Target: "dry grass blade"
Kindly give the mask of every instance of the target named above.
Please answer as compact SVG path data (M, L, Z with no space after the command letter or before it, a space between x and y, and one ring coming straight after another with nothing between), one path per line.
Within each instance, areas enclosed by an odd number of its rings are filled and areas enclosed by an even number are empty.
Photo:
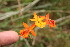
M62 20L70 18L70 14L69 16L60 18L54 21L58 22L62 21Z
M1 18L0 16L0 20L2 20L12 16L17 14L21 12L19 11L24 12L22 11L26 12L27 11L38 2L40 1L38 0L34 0L34 1L25 7L18 11L13 12L15 11L12 12L8 12L4 14L3 13Z

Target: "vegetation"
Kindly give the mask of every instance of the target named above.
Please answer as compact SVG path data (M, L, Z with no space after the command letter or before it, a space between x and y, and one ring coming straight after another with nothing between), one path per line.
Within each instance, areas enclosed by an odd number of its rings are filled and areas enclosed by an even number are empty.
M18 32L19 35L19 31L24 28L22 24L22 22L24 22L28 24L29 25L33 24L32 23L29 19L31 19L33 16L34 11L35 13L36 11L37 15L42 16L44 16L49 13L50 15L50 19L52 19L56 21L56 28L50 28L47 26L43 28L35 28L36 33L37 31L37 36L35 37L31 35L30 36L30 37L26 39L24 38L20 38L20 40L16 43L9 46L5 46L8 47L70 47L70 0L0 0L0 31L13 30L17 32Z

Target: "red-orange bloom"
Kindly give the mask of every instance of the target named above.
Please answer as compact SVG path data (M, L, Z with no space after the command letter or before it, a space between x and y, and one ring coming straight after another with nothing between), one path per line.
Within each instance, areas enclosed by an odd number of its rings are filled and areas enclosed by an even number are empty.
M21 32L18 32L22 35L18 35L24 37L22 38L27 38L30 32L31 33L32 33L33 36L36 36L36 34L33 29L35 26L35 24L33 24L29 27L26 23L23 22L23 26L26 28L19 31Z
M56 25L55 26L55 21L50 19L49 18L49 13L45 16L39 16L44 18L44 22L47 22L45 23L51 27L55 27Z
M48 24L50 27L55 27L56 25L55 26L55 21L54 20L50 20Z

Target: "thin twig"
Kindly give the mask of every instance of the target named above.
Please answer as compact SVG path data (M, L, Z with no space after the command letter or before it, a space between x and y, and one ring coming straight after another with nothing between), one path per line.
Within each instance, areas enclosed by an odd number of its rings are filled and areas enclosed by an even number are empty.
M63 17L56 20L54 21L58 22L62 21L62 20L70 18L70 14L69 16Z
M66 13L70 13L70 11L66 11L60 10L46 10L48 11L44 10L34 10L30 12L41 12L39 11L48 12L57 12Z
M28 47L31 47L27 39L24 38L24 40L26 43Z
M6 7L0 10L9 9L13 9L18 7L18 5L13 5L15 6ZM20 4L21 6L22 7L31 3L31 2L27 3Z
M17 0L18 4L18 10L20 10L21 10L22 6L21 8L21 4L20 1L22 0ZM22 14L22 12L20 11L19 16L19 18Z
M54 5L50 3L48 3L46 4L41 5L31 8L34 9L39 9L43 8Z
M56 26L61 26L65 24L70 21L70 19L66 19L68 20L63 20L65 21L61 23Z
M12 16L17 14L20 13L20 10L18 11L9 12L2 14L2 17L0 17L0 20L2 20ZM24 12L22 11L26 12L27 11L38 2L40 1L38 0L34 0L34 1L25 7L21 9L21 12Z

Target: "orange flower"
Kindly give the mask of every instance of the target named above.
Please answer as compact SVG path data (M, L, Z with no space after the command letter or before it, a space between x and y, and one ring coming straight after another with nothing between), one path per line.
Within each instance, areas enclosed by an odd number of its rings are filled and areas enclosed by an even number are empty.
M42 21L47 22L45 23L51 27L55 27L56 25L55 26L55 21L50 19L49 18L49 13L45 16L39 16L44 18L44 20Z
M33 24L29 27L26 23L23 22L23 26L26 28L19 31L21 32L18 32L22 35L18 35L24 37L22 38L27 38L30 32L31 33L32 33L33 36L36 36L36 34L33 29L35 26L35 24Z
M50 20L48 24L50 27L56 27L55 22L54 20Z

